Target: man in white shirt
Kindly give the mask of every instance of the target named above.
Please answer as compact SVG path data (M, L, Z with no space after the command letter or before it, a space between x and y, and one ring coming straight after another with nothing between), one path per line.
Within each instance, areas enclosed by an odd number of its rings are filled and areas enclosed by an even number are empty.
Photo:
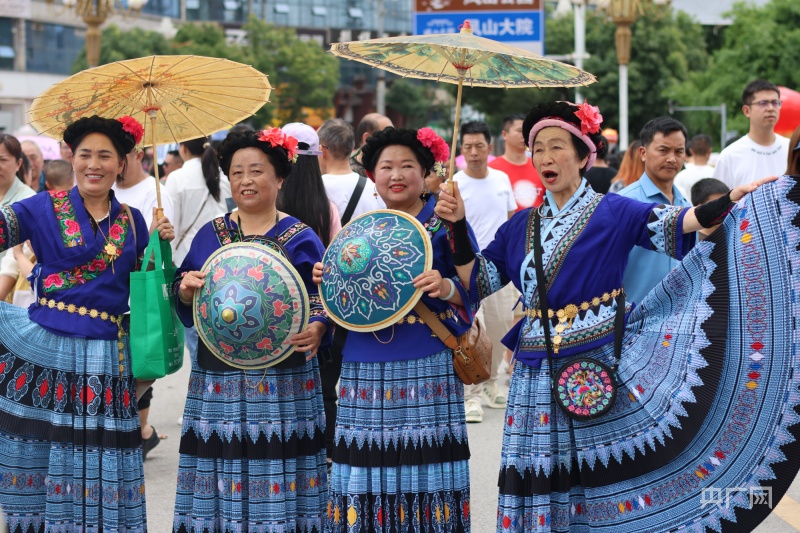
M700 180L706 178L712 177L714 173L714 167L708 164L712 149L712 140L708 135L702 134L694 136L690 141L689 145L691 154L693 160L691 163L687 162L684 169L677 174L674 181L674 185L678 188L685 198L690 198L692 186Z
M127 155L127 161L122 175L112 187L117 200L139 210L146 221L151 221L150 230L155 229L153 209L157 206L157 195L155 178L144 171L142 164L144 154L137 147ZM162 207L166 217L172 221L174 215L172 202L165 190L162 186L161 195Z
M774 129L780 115L781 102L779 89L771 83L761 78L752 82L745 87L742 97L742 113L751 121L748 134L725 148L720 154L713 177L722 181L731 189L765 177L784 174L787 166L789 139L775 134Z
M341 119L332 119L325 122L318 131L320 149L322 153L319 159L323 183L329 200L335 204L342 217L341 221L343 226L352 219L361 214L378 209L385 209L385 204L379 197L374 183L353 171L350 165L350 156L354 146L354 132L352 126L347 122ZM351 199L355 196L354 204L350 205Z
M453 179L458 183L459 190L464 201L467 221L472 228L481 250L491 243L499 227L511 217L518 208L508 175L501 171L488 167L488 157L492 150L490 129L486 123L474 121L463 124L460 130L461 151L465 158L467 168L456 173ZM484 324L493 344L491 378L481 385L465 386L465 413L467 422L482 422L481 398L489 408L506 408L506 397L500 392L497 381L497 370L503 358L504 350L501 340L513 325L513 310L516 292L514 287L510 282L506 287L482 301L477 317Z

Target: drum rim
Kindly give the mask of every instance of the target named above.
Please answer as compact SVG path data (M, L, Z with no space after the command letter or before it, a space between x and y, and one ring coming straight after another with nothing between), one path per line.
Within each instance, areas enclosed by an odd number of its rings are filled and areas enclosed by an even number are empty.
M349 330L367 333L381 330L393 325L398 322L412 310L424 294L421 289L415 289L414 294L405 305L388 318L372 325L359 325L350 323L334 314L326 301L322 287L325 283L324 278L320 286L320 298L328 319ZM427 230L414 216L401 211L389 209L380 209L364 213L354 218L340 230L331 242L332 244L346 228L360 219L377 214L385 214L396 215L410 222L422 236L425 249L425 264L423 272L431 270L433 265L433 256L432 243ZM322 258L323 269L332 247L329 246Z
M225 251L235 248L259 249L278 261L285 268L300 281L299 285L303 307L303 318L299 332L306 330L310 317L310 299L302 277L289 260L265 245L255 242L248 241L231 243L220 247L211 254L204 263L200 271L206 271L213 260ZM276 365L284 361L296 351L296 346L291 346L284 355L267 363L263 363L256 365L243 365L235 363L222 357L209 345L214 343L207 342L205 334L197 324L197 311L200 292L205 286L205 282L202 288L196 290L193 297L192 316L194 325L201 340L208 348L212 354L227 365L236 368L244 370L262 370Z

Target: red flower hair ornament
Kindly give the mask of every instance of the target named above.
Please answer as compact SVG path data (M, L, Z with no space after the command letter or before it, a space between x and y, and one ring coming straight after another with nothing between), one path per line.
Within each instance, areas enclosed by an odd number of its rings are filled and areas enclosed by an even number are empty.
M124 116L117 119L122 125L122 130L133 136L136 146L140 144L144 136L144 128L140 122L131 116Z
M450 154L450 150L446 142L430 128L426 127L418 130L417 135L417 140L425 147L429 149L434 157L435 163L432 170L440 177L445 176L446 172L444 164L449 158Z
M589 133L594 134L600 131L603 118L597 106L592 106L586 101L585 103L575 105L578 109L575 113L581 123L581 132L585 135Z
M297 147L298 143L297 139L289 135L287 135L279 128L273 127L259 131L258 140L264 142L268 142L273 147L282 147L287 151L288 159L294 163L297 158Z

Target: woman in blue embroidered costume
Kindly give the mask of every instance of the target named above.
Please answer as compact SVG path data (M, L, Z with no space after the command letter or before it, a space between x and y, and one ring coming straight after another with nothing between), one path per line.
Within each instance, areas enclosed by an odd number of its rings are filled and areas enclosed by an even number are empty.
M142 126L129 116L116 121L95 116L81 119L65 128L64 140L74 151L73 165L78 186L67 192L42 193L0 209L0 251L29 239L38 261L32 283L38 300L27 310L0 303L0 470L5 481L0 486L0 503L12 532L49 531L147 531L140 432L126 331L130 275L148 243L148 225L138 211L119 204L110 189L124 167L126 155L141 138ZM167 219L161 219L157 227L162 238L171 238L174 232Z
M321 259L325 249L312 229L276 208L277 193L291 172L297 141L276 127L262 132L230 133L218 149L221 169L230 178L233 197L239 209L209 222L199 230L184 261L177 272L175 286L179 302L178 313L187 327L192 325L192 297L203 284L202 266L211 254L227 243L249 241L278 244L304 281L311 300L311 316L307 329L290 339L298 349L284 361L265 370L246 371L230 366L215 357L201 341L192 358L192 369L183 420L177 492L173 528L180 532L276 532L320 533L328 494L324 436L324 415L318 366L315 355L329 326L312 277L312 266Z
M405 532L469 532L469 451L463 404L463 384L454 374L451 351L414 312L393 326L371 333L348 331L343 348L343 364L334 440L331 492L326 531L330 533ZM434 199L424 192L424 177L433 170L441 172L450 152L445 142L429 128L414 130L387 128L369 138L362 150L363 162L387 207L413 215L427 230L432 242L433 269L418 276L413 284L425 292L421 300L455 334L464 333L470 326L471 316L463 306L468 297L459 284L448 279L456 275L444 226L434 212ZM320 281L323 267L319 264L316 271Z
M567 531L750 531L771 511L765 492L770 490L773 506L785 492L800 466L797 437L800 372L793 322L799 303L789 296L798 290L800 184L788 176L760 188L768 179L738 188L719 200L691 209L642 203L613 194L602 196L592 191L582 176L594 160L601 116L595 107L561 102L536 106L526 118L523 130L548 193L541 209L521 211L500 228L493 243L476 255L464 235L464 210L457 189L441 194L436 213L452 223L457 269L468 286L473 305L511 280L521 292L526 318L503 339L517 357L505 420L499 484L498 532ZM625 304L622 352L616 373L617 397L609 413L592 420L578 420L557 408L545 344L550 344L554 368L576 354L613 366L615 318L627 256L636 244L683 260L642 302ZM695 230L722 222L723 228L693 248ZM536 265L533 241L540 241L541 261ZM552 314L542 321L542 295ZM533 238L538 219L540 239ZM537 278L547 287L540 294ZM547 343L543 323L552 338Z

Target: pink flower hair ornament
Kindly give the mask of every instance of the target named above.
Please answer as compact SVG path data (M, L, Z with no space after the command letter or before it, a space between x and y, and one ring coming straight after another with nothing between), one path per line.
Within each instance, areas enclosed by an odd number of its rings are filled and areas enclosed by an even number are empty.
M450 150L446 142L430 128L425 127L418 130L417 135L417 139L423 146L431 151L435 162L432 169L438 176L443 177L446 175L445 163L449 160Z
M281 147L287 151L288 160L296 163L297 155L297 147L298 143L297 139L284 133L280 128L273 127L259 131L258 134L258 141L267 142L273 147Z
M133 136L136 146L140 144L144 136L145 131L143 125L133 117L125 115L117 119L122 125L122 130Z
M575 114L576 118L580 121L580 129L574 124L560 117L551 116L545 117L534 124L529 134L528 141L528 146L532 153L534 140L539 131L547 127L558 127L569 132L582 141L589 149L588 160L584 170L589 170L594 164L596 160L598 148L588 135L599 133L603 119L598 107L592 106L587 102L580 104L569 104L578 108Z

